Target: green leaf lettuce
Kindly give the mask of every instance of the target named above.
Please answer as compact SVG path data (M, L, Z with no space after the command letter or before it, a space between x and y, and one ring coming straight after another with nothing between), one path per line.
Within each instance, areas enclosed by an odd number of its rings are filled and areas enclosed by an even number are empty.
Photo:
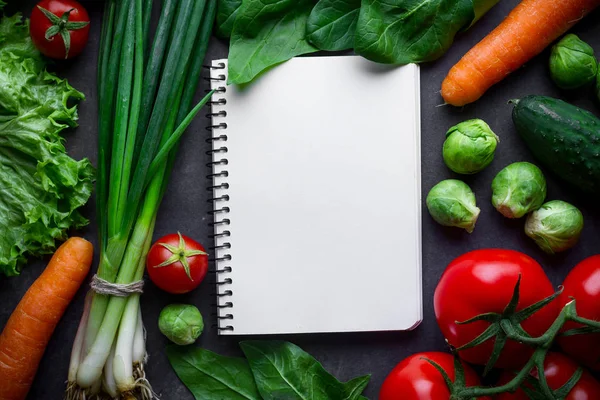
M44 61L30 40L27 25L18 14L12 17L3 17L0 24L0 272L8 276L17 276L28 255L39 255L54 252L56 240L64 240L68 229L82 227L89 222L76 210L87 202L91 194L93 183L93 168L87 159L77 162L67 155L60 134L65 128L77 126L77 109L75 105L69 107L70 103L83 99L84 95L70 86L67 82L46 71Z

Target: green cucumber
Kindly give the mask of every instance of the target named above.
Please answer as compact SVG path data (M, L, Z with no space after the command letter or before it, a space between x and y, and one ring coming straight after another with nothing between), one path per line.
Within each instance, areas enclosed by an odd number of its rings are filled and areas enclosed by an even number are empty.
M512 117L517 130L535 157L540 163L559 177L585 192L590 193L600 194L600 119L591 113L587 111L560 100L549 97L532 95L519 100L513 100L514 106Z

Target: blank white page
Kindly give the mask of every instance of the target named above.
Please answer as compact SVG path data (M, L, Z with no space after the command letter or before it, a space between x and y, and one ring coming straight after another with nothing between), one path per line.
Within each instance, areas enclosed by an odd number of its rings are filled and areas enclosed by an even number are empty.
M297 58L273 68L245 87L227 86L225 93L215 93L213 101L227 104L213 104L213 125L226 124L226 129L214 129L213 137L227 136L215 142L215 182L214 198L228 195L215 203L217 224L215 228L217 251L220 284L218 288L221 334L263 334L405 330L415 327L422 319L420 159L420 102L418 65L409 65L398 68L385 67L354 56ZM226 60L215 60L211 74L214 88L222 87L227 74Z

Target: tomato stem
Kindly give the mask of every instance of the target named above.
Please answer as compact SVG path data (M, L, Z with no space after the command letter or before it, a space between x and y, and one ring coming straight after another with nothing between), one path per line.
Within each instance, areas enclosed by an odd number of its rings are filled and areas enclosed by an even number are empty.
M45 40L52 41L56 35L60 34L63 40L65 47L65 59L67 59L69 53L71 41L70 31L79 30L89 25L89 21L71 22L69 21L70 13L76 10L73 8L63 13L61 17L60 17L48 10L38 5L37 7L52 24L45 32Z
M536 347L534 353L530 359L511 381L501 386L493 387L464 387L456 386L456 382L449 386L454 399L463 400L487 396L492 396L506 392L515 392L525 381L535 368L537 371L537 382L542 393L550 400L564 398L578 382L583 372L579 369L562 387L554 391L549 387L544 374L544 364L546 356L554 341L560 334L566 322L571 321L581 324L590 329L569 330L572 335L589 333L591 331L600 329L600 322L583 318L577 315L576 306L576 301L572 300L564 306L557 318L544 334L535 338L529 336L520 326L519 321L512 321L508 319L503 319L497 323L507 338ZM459 362L455 368L462 368Z
M470 342L458 348L459 352L466 349L476 347L489 340L494 339L494 345L492 353L485 367L484 376L488 374L497 362L506 344L507 340L513 340L535 346L543 345L547 342L550 334L537 338L531 338L521 326L520 323L529 318L538 311L552 302L562 293L562 288L552 295L532 305L521 310L517 311L520 295L521 274L519 275L510 301L501 314L497 313L487 313L478 315L466 321L456 323L461 325L468 324L478 321L484 321L490 324L484 332Z

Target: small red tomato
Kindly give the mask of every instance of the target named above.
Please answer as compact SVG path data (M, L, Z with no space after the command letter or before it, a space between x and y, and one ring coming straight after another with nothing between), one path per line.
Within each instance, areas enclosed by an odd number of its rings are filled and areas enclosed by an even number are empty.
M502 314L512 299L516 283L520 280L520 295L516 311L522 310L554 294L553 287L541 266L530 257L517 251L500 249L482 249L467 253L452 261L443 274L434 293L434 309L438 324L444 336L452 346L460 347L474 340L489 327L490 323L482 320L469 324L456 324L483 314L491 313ZM555 300L521 322L521 326L529 335L536 337L544 334L560 313L559 303ZM527 362L533 351L529 346L508 339L495 366L501 368L518 368ZM478 346L460 351L460 356L466 361L474 364L485 365L493 354L494 340L488 340Z
M560 298L561 305L568 303L574 298L576 302L576 309L579 316L584 318L599 321L600 317L600 255L595 255L584 260L572 269L563 283L564 289ZM558 342L563 351L581 363L595 370L600 370L600 333L559 337ZM564 331L581 327L580 325L572 322L566 322Z
M452 355L439 352L426 352L412 355L401 362L393 369L384 382L379 392L379 400L450 400L450 391L442 374L431 364L427 360L433 361L442 368L453 383L455 378L454 359ZM465 383L467 387L480 385L480 380L476 373L466 364L462 363L465 374ZM489 399L486 397L479 400Z
M165 236L154 243L149 252L146 263L148 273L154 284L165 291L176 294L180 294L189 292L197 287L206 276L208 268L208 256L203 246L190 238L179 233Z
M549 352L544 362L544 373L549 387L553 390L557 390L567 383L572 376L576 373L579 368L578 364L562 354ZM584 370L581 377L565 397L561 397L561 399L568 400L585 400L600 399L600 383L588 372ZM519 389L514 393L503 393L495 397L496 400L528 400L529 398L523 389ZM502 385L508 382L514 378L515 374L510 372L504 372L499 380L498 385ZM539 393L539 388L533 388L531 384L526 383L525 386L534 391ZM537 378L537 370L533 369L531 375Z
M33 9L30 20L30 34L33 42L41 53L51 58L60 59L66 59L74 57L82 52L88 40L90 19L86 10L77 0L42 0Z

